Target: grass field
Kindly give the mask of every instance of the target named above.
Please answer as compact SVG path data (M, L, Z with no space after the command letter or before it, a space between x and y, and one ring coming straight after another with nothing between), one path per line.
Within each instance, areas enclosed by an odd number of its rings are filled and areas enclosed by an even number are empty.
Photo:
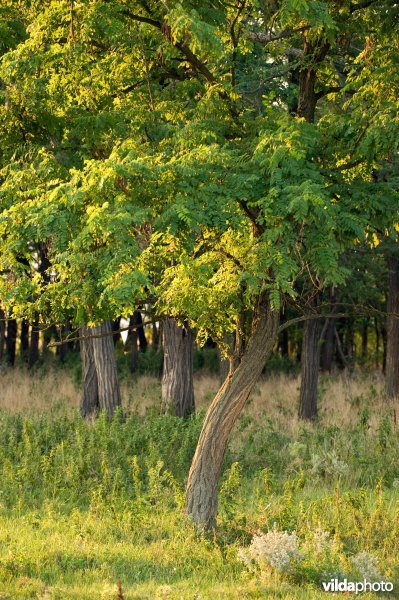
M189 523L183 522L184 484L205 409L217 387L217 378L209 375L198 376L195 383L199 415L185 423L173 417L159 416L160 386L156 378L143 376L136 380L126 377L122 385L125 416L117 415L111 423L101 416L95 423L83 423L76 411L80 394L69 371L58 370L34 376L21 371L3 371L0 406L0 598L93 599L174 599L255 598L310 599L336 597L323 591L321 583L335 576L355 581L380 578L394 583L393 599L399 595L399 438L395 407L383 405L380 376L326 377L320 384L320 420L314 425L305 425L297 421L298 378L277 375L260 382L234 432L225 461L217 535L210 537L197 535ZM248 553L253 535L264 534L265 552L253 561ZM370 592L364 598L380 597Z

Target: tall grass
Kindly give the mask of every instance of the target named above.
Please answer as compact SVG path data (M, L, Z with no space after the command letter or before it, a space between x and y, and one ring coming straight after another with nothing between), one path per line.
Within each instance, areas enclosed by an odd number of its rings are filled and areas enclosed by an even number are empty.
M185 481L206 408L219 384L214 376L198 376L195 383L199 414L187 421L159 414L160 398L159 380L150 376L123 379L124 412L110 421L103 415L95 422L82 422L77 410L79 391L67 371L59 370L31 376L21 371L3 373L0 418L0 598L94 598L118 598L118 580L124 598L325 598L320 582L333 575L360 578L354 564L378 564L379 572L399 589L399 436L393 406L385 407L379 377L323 378L320 387L320 420L312 425L300 423L296 416L298 378L273 375L259 383L235 429L226 455L221 486L218 531L214 538L198 535L183 518ZM282 532L296 533L301 560L287 572L277 570L277 561L243 564L239 557L248 550L253 536L275 531L273 545L292 539ZM319 538L330 540L323 548Z

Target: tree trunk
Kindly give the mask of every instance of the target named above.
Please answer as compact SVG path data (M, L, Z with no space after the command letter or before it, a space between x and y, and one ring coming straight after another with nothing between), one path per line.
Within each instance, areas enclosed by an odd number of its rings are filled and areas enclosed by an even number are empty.
M387 334L386 357L385 390L387 398L392 399L398 396L399 392L399 319L388 314L386 328ZM388 313L394 313L399 314L399 261L396 257L390 256L388 260L389 277L387 309Z
M148 345L145 333L143 326L143 322L141 312L139 311L135 311L133 316L134 320L134 323L138 326L137 328L137 332L139 344L139 348L140 352L146 352L147 346Z
M169 412L179 417L186 418L195 410L193 382L193 354L194 338L192 330L187 326L179 327L175 319L171 318L165 320L163 326L163 342L164 354L162 384L162 404L164 412Z
M219 390L207 412L198 443L189 473L186 494L186 515L192 519L195 525L200 528L211 529L215 527L216 523L218 500L218 487L223 459L229 435L254 386L262 372L266 361L271 353L277 338L279 315L275 312L271 312L268 304L264 300L257 309L253 324L252 334L240 361L237 367L230 371L229 375Z
M362 327L362 333L361 356L364 363L367 360L368 346L368 327L369 317L368 317L363 320Z
M331 372L333 363L334 351L334 333L335 327L334 318L329 318L327 323L322 341L321 354L321 358L320 362L321 370L325 372Z
M29 354L29 322L24 318L21 323L20 344L20 352L21 358L24 362L27 361Z
M0 309L0 365L3 360L4 354L5 341L6 333L6 323L5 314L4 310Z
M38 321L34 321L31 325L31 331L29 349L28 364L29 368L33 367L37 363L39 359L39 334L40 334Z
M376 337L375 352L375 365L377 370L379 370L379 353L380 339L380 335L377 317L374 317L375 333Z
M97 375L98 387L98 398L100 410L105 410L110 417L113 415L117 407L121 406L121 401L118 377L115 356L114 345L112 337L112 322L108 320L94 327L90 328L90 334L93 336L92 341L94 361Z
M301 363L301 381L298 417L307 420L312 420L316 418L317 414L317 388L319 372L319 361L320 319L310 319L304 322L303 341Z
M152 325L152 348L154 351L158 351L159 347L159 330L156 323L154 322Z
M12 318L8 318L7 323L6 349L7 361L9 365L14 366L15 362L16 349L17 329L17 324L16 320Z
M88 418L96 416L100 408L98 393L98 385L97 374L94 359L93 346L93 342L91 338L84 339L81 338L80 349L82 364L82 392L80 406L81 417ZM80 329L81 336L89 336L91 333L90 327L85 326Z
M130 348L130 358L129 365L131 373L135 373L138 368L138 334L136 326L134 315L130 317L129 324L130 329L129 330L127 341Z

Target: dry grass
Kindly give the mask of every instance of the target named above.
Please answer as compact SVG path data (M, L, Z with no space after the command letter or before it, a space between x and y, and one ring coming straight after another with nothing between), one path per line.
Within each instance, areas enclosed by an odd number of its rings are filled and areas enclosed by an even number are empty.
M80 391L69 372L63 370L49 371L45 374L36 373L33 375L25 370L16 368L1 371L0 407L9 411L37 414L70 410L79 406ZM339 427L356 425L365 406L369 408L371 425L376 424L386 409L383 394L383 380L380 374L362 375L356 373L352 375L337 374L320 378L319 391L319 406L320 420L323 425L334 425ZM294 433L301 424L296 417L300 381L299 377L292 377L285 375L274 375L260 381L253 392L245 409L245 414L252 416L255 420L270 418L276 426L283 427ZM123 405L129 409L142 414L151 406L159 407L161 400L160 380L152 376L144 375L137 379L127 378L122 381L121 386ZM207 409L218 388L218 377L210 375L202 374L195 377L195 393L198 410ZM391 405L394 416L399 415L399 405Z

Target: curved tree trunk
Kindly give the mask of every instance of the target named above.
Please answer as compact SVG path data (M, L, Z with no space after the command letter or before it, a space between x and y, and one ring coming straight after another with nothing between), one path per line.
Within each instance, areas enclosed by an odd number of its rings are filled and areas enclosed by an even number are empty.
M299 405L298 415L301 419L312 420L317 417L317 390L319 370L319 359L320 319L310 319L304 322L303 343L301 361L301 381Z
M192 330L187 326L179 327L175 319L171 318L165 320L163 324L163 342L164 354L162 384L162 402L163 410L183 418L187 418L195 409L193 382L193 352L194 338Z
M399 318L388 315L386 329L387 334L386 355L385 388L387 398L392 399L399 395ZM387 309L388 313L394 313L399 314L399 260L395 257L391 256L388 260L389 276L389 285Z
M95 417L100 409L98 393L98 384L97 375L94 358L92 338L82 338L80 345L80 349L82 364L82 393L80 407L81 414L84 418ZM91 332L90 328L85 326L80 329L81 336L89 336Z
M97 374L98 388L98 398L100 410L105 410L109 417L113 415L117 407L121 406L121 401L118 377L116 364L111 321L107 320L94 327L90 328L90 332L93 337L92 342L94 362Z
M192 519L195 525L201 528L210 529L215 527L216 521L218 501L218 486L223 459L229 435L254 386L262 372L264 365L272 350L276 340L278 327L279 317L278 313L270 311L268 303L263 302L258 308L257 313L254 319L252 334L240 361L237 367L231 371L219 390L207 412L196 450L189 473L186 494L186 515Z

